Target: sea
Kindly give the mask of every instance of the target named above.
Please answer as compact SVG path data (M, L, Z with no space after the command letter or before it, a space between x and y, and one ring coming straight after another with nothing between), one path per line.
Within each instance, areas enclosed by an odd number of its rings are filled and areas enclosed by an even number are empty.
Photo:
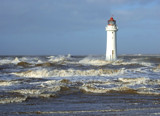
M160 115L160 55L144 55L140 54L134 55L120 55L116 61L106 61L104 55L84 55L76 56L68 54L68 55L39 56L0 56L0 116L120 116L151 116Z

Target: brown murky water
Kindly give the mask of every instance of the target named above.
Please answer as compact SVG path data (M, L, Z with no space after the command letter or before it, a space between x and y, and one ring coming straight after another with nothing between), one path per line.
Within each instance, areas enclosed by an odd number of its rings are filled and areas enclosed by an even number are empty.
M14 116L18 115L27 116L55 115L59 116L74 115L86 116L91 115L97 115L101 116L106 115L134 115L160 115L160 56L120 56L118 61L112 62L108 62L104 60L104 56L73 56L67 55L69 56L1 56L0 59L0 113L2 116L9 115Z

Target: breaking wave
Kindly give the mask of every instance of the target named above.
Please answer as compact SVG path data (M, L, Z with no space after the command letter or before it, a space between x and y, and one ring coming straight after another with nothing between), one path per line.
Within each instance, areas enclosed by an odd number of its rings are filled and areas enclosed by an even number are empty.
M87 57L79 61L80 64L87 65L100 66L101 66L111 63L111 62L100 59L96 59L91 57Z
M19 72L11 73L11 74L22 77L64 77L79 76L109 76L113 75L122 74L124 73L124 70L122 69L118 70L114 69L102 69L94 70L96 69L84 70L80 70L70 69L64 70L60 70L54 69L56 70L51 70L51 71L46 69L43 69L39 70L31 70L23 72Z
M113 79L109 79L104 81L102 80L96 80L82 81L84 80L74 81L65 79L61 80L40 80L42 79L38 78L35 80L32 78L22 81L24 80L19 80L19 85L24 85L23 88L16 88L12 90L8 90L4 92L1 92L0 97L0 104L16 102L21 102L25 101L29 98L43 98L58 97L62 95L75 93L80 92L84 93L85 94L108 94L112 93L127 94L133 94L160 95L159 84L160 84L160 80L158 79L153 80L146 77L128 78L124 78L120 77L122 78ZM25 82L26 83L21 83L21 82Z
M112 62L105 61L103 56L82 56L60 55L58 56L25 56L1 57L0 60L0 104L18 102L23 102L31 98L43 98L58 97L62 95L75 93L77 92L85 94L106 94L110 93L131 94L160 95L160 88L159 90L160 81L159 77L160 73L160 58L147 57L139 56L126 56L119 58L119 60Z
M1 92L0 99L0 104L12 103L17 102L22 102L26 100L27 98L27 97L17 93L12 93L10 92L6 93L8 92L3 92L2 94Z
M152 70L155 72L160 72L160 63L158 66L153 68Z
M139 94L156 95L160 95L160 93L159 89L156 88L159 86L160 80L151 80L148 78L142 77L138 77L140 78L119 78L116 80L114 80L110 81L112 80L101 82L92 82L84 83L80 88L83 92L88 93L117 93L134 94Z

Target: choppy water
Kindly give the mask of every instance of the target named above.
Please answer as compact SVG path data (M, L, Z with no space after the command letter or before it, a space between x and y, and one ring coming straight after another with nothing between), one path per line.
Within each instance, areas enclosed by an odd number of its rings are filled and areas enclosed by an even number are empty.
M65 56L0 56L0 111L1 115L71 115L136 115L160 115L160 56L147 56L139 55L125 56L120 56L117 61L113 62L108 62L104 60L106 58L103 56L73 56L69 55Z

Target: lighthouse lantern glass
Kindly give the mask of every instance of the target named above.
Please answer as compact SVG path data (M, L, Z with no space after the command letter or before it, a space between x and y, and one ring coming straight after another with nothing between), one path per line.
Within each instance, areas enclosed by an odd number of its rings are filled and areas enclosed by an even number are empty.
M114 20L109 20L108 23L110 25L116 25L116 21Z

